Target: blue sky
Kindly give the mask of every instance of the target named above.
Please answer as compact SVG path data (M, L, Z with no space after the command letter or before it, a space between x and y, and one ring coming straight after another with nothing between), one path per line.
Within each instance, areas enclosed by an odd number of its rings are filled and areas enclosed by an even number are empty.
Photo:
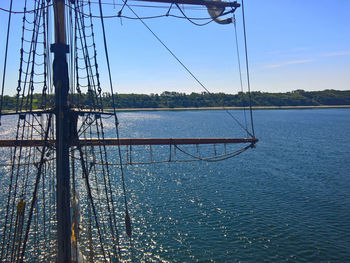
M245 0L245 4L251 83L251 89L255 91L272 92L284 92L298 89L311 90L338 89L343 90L350 90L350 0L327 1L323 0ZM203 90L142 24L139 20L115 19L106 19L107 38L112 70L114 90L120 93L159 93L163 91L202 92ZM239 78L233 25L221 25L214 23L201 27L195 26L186 20L167 17L145 21L153 30L211 92L235 93L240 91ZM10 48L6 82L6 94L14 94L18 72L21 23L22 15L14 15L11 26ZM95 19L95 24L100 71L104 90L109 91L106 70L102 38L99 20ZM7 19L7 13L0 11L0 20L2 27L0 34L0 71L2 75ZM167 8L147 8L133 7L140 16L166 14ZM242 14L240 8L236 13L240 53L243 67L243 51ZM208 17L205 8L195 8L186 6L185 11L189 16ZM113 15L119 11L121 1L115 0L116 5L104 5L105 15ZM23 1L15 1L14 10L20 11ZM8 9L9 1L1 1L0 7ZM126 7L122 14L133 16ZM180 14L174 7L171 14ZM112 4L114 0L103 0L103 2ZM129 1L130 4L139 4L135 1ZM97 14L97 8L93 12Z

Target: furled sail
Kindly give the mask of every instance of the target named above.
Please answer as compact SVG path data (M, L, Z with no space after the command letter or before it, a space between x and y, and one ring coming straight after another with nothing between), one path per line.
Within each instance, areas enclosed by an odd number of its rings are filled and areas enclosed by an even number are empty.
M223 14L224 16L225 7L221 6L207 5L208 11L209 14L212 19L216 22L220 24L228 24L232 23L232 18L228 18L224 19L220 18ZM213 1L209 1L212 2L223 2L220 0L215 0Z

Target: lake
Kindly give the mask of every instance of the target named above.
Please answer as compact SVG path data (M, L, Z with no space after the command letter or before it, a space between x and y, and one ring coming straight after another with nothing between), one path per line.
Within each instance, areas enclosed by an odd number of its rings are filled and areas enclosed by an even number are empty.
M144 165L136 164L137 160L157 159L162 160L169 158L169 147L153 147L151 158L149 148L127 150L123 149L124 158L132 156L134 164L125 167L126 188L133 227L132 256L135 262L344 262L350 262L350 148L347 141L350 131L350 109L314 109L310 110L258 110L254 112L255 132L259 141L255 149L250 149L237 157L221 162L183 162ZM130 112L118 113L121 137L241 137L245 135L225 111L182 111ZM122 194L118 194L118 219L123 252L126 258L131 253L123 225ZM206 146L199 148L188 146L186 150L206 155L230 150ZM116 166L113 181L120 190L120 169ZM106 137L114 136L112 132L113 123L106 124ZM172 149L172 158L181 158L181 152ZM233 111L234 115L244 122L241 112ZM110 150L109 155L116 156L116 150ZM5 197L2 193L2 207Z

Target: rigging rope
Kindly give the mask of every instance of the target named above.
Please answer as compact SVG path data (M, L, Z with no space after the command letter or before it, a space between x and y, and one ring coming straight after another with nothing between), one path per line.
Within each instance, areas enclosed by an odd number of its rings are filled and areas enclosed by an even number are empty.
M255 137L254 124L253 119L252 106L252 102L250 88L250 77L249 73L248 54L247 42L246 29L245 17L244 4L244 0L242 0L242 14L243 24L244 36L245 54L246 65L247 81L248 88L249 104L251 121L252 135L252 137Z
M1 124L1 115L3 103L4 86L5 82L6 65L8 48L9 35L11 18L11 12L9 15L7 32L6 45L5 52L4 67L3 72L2 87L1 96L0 115L0 126ZM10 181L9 191L8 196L6 211L5 221L3 233L3 237L1 249L0 260L2 263L2 259L4 250L6 231L6 226L8 218L8 214L10 199L11 192L12 186L13 172L11 172ZM10 10L12 10L12 6L13 0L11 0L10 5ZM12 168L11 171L13 171ZM16 147L15 150L16 152Z
M108 69L109 81L111 91L113 107L113 110L115 118L115 123L117 139L120 142L119 128L118 126L119 124L116 113L116 107L113 89L111 74L109 59L107 45L105 29L103 15L101 0L99 0L99 6L103 36L104 45L107 64ZM130 242L130 246L132 246L131 239L131 233L132 235L131 226L131 221L128 209L127 197L126 190L124 173L124 169L122 163L122 159L120 143L119 142L118 145L118 149L119 157L121 165L120 166L122 182L122 186L124 199L125 211L125 220L126 232L129 237ZM132 249L131 251L131 256L132 254Z
M253 146L255 144L251 144L245 147L233 152L224 154L222 155L216 155L212 157L203 158L201 157L196 156L184 150L178 146L174 144L174 147L182 152L187 155L195 159L202 161L212 162L216 162L228 159L236 156L242 153Z
M100 228L97 216L97 214L96 210L92 196L90 183L89 180L89 175L87 170L86 163L84 159L84 155L80 145L78 145L78 149L80 156L81 166L83 171L83 175L85 180L86 188L88 195L89 200L93 211L95 222L97 229L99 237L99 239L103 255L104 260L107 261L107 260L104 247L102 238L102 234Z
M106 145L99 145L100 158L102 161L106 160L104 164L102 164L104 184L105 186L105 194L107 199L109 219L110 223L111 232L113 239L113 248L117 256L116 247L119 254L119 258L121 258L121 253L119 241L119 237L118 230L116 222L116 215L112 190L110 175L110 171L108 163ZM97 56L96 47L94 38L94 34L92 31L92 36L94 52L93 56L95 65L95 71L97 82L97 89L99 97L99 102L103 112L103 105L102 101L101 92L102 91L101 86L98 69ZM103 122L102 122L101 118L95 118L97 137L100 138L100 132L101 134L101 138L103 139L105 138ZM90 18L91 32L93 29L92 14L90 0L88 2L89 8ZM107 188L109 189L109 193L110 197L109 198ZM98 129L100 125L101 129ZM107 185L107 180L108 182L108 188ZM115 245L117 242L117 247ZM103 168L106 166L106 169Z
M233 9L213 18L214 17L188 17L180 7L179 8L183 16L176 15L172 14L169 13L171 6L170 7L166 13L162 15L149 16L143 17L139 17L142 19L154 19L158 18L171 17L183 19L187 19L188 20L195 25L200 26L204 26L212 22L216 19L220 17L234 12L235 10ZM122 15L122 10L123 10L125 6L127 1L122 4L118 4L122 6L117 15L111 15L105 16L105 14L102 18L108 19L113 18L124 18L132 20L136 20L140 19L137 17L133 17ZM82 11L78 10L77 12L78 12L85 17L97 18L101 18L101 15L97 15L87 14ZM202 24L197 23L192 20L209 20L209 21ZM138 7L141 5L136 5L128 4L129 6ZM66 4L67 7L72 8L70 5ZM205 8L206 11L209 8Z
M158 36L138 15L127 3L126 5L138 19L148 30L161 44L178 62L190 75L208 94L212 95L212 94L204 85L191 71L174 53ZM228 115L245 131L250 135L248 136L254 137L254 132L253 134L240 123L237 118L233 116L233 115L226 107L222 107L223 111L224 109Z
M85 182L88 198L90 201L96 226L102 230L99 233L100 246L106 244L103 250L104 258L107 258L112 262L115 255L121 259L118 231L116 224L116 215L113 198L113 192L111 187L109 166L107 160L107 152L104 146L100 145L96 147L85 148L85 153L86 158L91 157L93 161L90 167L87 167L87 163L81 167L85 170L84 174L93 174L95 181ZM75 36L70 38L74 45L75 66L76 70L75 74L77 91L81 97L82 95L80 88L85 86L79 81L85 81L88 92L88 108L103 111L103 107L101 94L102 90L100 83L94 35L90 2L85 5L88 9L88 15L84 14L83 5L77 2L74 8L69 4L69 10L74 10L75 16ZM104 130L102 120L98 115L88 114L84 118L78 132L78 136L104 138ZM97 190L97 203L91 203L93 189ZM107 202L106 207L100 198L101 194L106 198ZM92 164L98 162L97 159L100 160L101 169ZM108 247L110 237L110 233L112 237L112 246ZM103 182L98 181L98 175L100 172ZM97 217L101 215L101 220L98 224ZM108 232L108 227L104 222L108 222L110 232ZM81 107L87 107L82 102ZM100 185L104 190L100 191ZM85 65L80 67L80 63ZM83 72L83 76L78 72ZM104 250L108 254L106 257ZM105 220L105 214L108 220ZM82 53L81 58L79 53ZM90 252L90 258L92 257Z
M20 166L22 154L22 147L20 147L18 159L17 173L16 173L14 190L13 197L12 207L11 212L9 228L9 236L10 236L12 228L13 214L14 214L15 206L15 201L17 193L17 186ZM15 166L13 165L11 169L10 183L9 188L8 201L6 211L4 230L3 242L2 243L1 255L0 259L2 259L4 250L6 231L8 217L9 209L9 204L11 196L14 171ZM26 125L25 116L22 119L19 115L17 126L16 139L21 138L21 140L23 140L25 133L25 123ZM23 30L22 34L24 31L24 26L25 28L26 17L24 13L23 22ZM17 147L15 147L13 160L13 164L15 163L16 155L16 151ZM6 249L6 253L5 257L7 257L9 247L9 243L7 243ZM22 130L21 133L22 135L20 136L20 128L21 120L23 120ZM25 4L24 11L26 8L26 1ZM23 43L24 37L23 39L22 37L22 45ZM29 67L29 63L28 62L27 68ZM19 103L17 103L17 108L18 110L18 105ZM34 37L34 31L32 37ZM21 68L20 70L20 75L21 73ZM31 51L30 54L32 53ZM18 98L17 101L18 102Z
M29 21L26 16L27 12L23 12L22 38L20 54L20 62L19 79L17 89L17 96L16 111L19 112L24 104L27 110L31 111L33 107L34 91L34 85L41 83L44 84L43 92L44 91L47 78L47 74L46 69L47 65L46 48L46 38L47 34L45 30L46 26L45 21L46 8L43 0L37 0L33 3L35 7L41 6L41 8L35 8L32 18L33 22ZM11 154L11 171L8 198L8 204L6 210L5 222L3 232L1 254L1 262L5 252L5 258L9 260L20 260L21 243L25 246L26 239L23 244L21 241L22 233L22 220L18 209L15 210L18 199L25 200L27 188L32 187L29 176L32 172L30 168L31 163L35 165L38 171L35 181L40 183L40 172L43 176L43 191L45 186L44 179L45 159L42 164L36 162L36 151L46 155L46 151L30 147L24 149L20 144ZM43 120L38 120L35 115L28 114L24 113L19 115L17 125L16 140L20 142L25 139L31 140L40 135L49 133L41 124ZM39 208L38 204L35 200L37 196L31 201L35 202L33 210L29 212L29 222L27 219L27 227L30 227L31 222L34 218L34 230L27 233L34 238L33 242L34 252L33 257L38 255L39 236L46 236L45 222L43 228L43 234L38 232L41 228L38 224ZM25 39L26 24L33 24L32 37L31 41ZM25 51L24 42L31 46L28 51ZM44 67L44 72L39 71L33 69L39 67ZM33 192L38 192L39 185L35 183L35 188ZM35 58L43 56L43 63ZM26 96L25 94L25 87L29 87ZM40 49L41 43L43 46L43 54ZM26 64L26 71L21 67ZM43 198L43 208L45 205L45 198ZM25 77L24 81L21 81L23 74ZM25 2L24 11L26 11L26 0ZM44 208L44 222L46 212ZM22 83L24 87L23 92L21 87ZM39 77L44 79L42 80L36 79ZM48 129L50 128L50 124L48 124Z
M6 43L4 61L3 71L2 84L1 92L0 105L0 127L1 125L1 121L3 102L4 90L5 82L6 70L7 60L8 46L10 29L11 19L11 12L9 13L7 30ZM11 0L10 3L10 12L12 9L13 0Z
M44 8L52 6L54 4L49 4L44 7L41 7L30 10L18 11L12 11L12 9L7 9L0 7L0 10L11 14L22 14L33 13L39 10L40 9L44 9Z
M15 147L14 154L11 154L11 173L8 200L0 261L2 261L4 252L10 253L11 259L19 258L22 262L27 255L26 246L33 244L34 257L40 261L38 247L42 240L54 240L50 236L46 239L46 233L54 233L54 223L46 228L45 223L55 221L55 214L51 210L55 206L53 190L56 181L52 178L45 180L45 172L54 174L55 166L49 162L54 158L47 158L52 149L50 145L46 144L40 148L31 148ZM82 150L79 145L77 149L81 151L81 166L84 171L84 179L87 180L86 187L91 204L88 209L89 213L93 212L98 231L99 240L102 247L104 260L113 261L113 252L110 252L108 242L111 238L107 236L112 233L113 247L117 242L119 253L119 258L121 258L115 208L109 168L110 165L120 165L125 212L125 229L130 241L131 257L133 257L133 251L131 221L128 206L123 157L120 142L118 148L120 164L108 163L106 146ZM35 97L34 90L35 84L43 84L43 91L42 105L46 105L45 95L49 86L52 90L50 79L50 57L46 50L50 38L48 7L52 5L44 5L45 0L35 0L35 7L32 12L24 10L22 33L20 69L17 91L17 112L25 109L32 111ZM90 9L88 15L85 14L83 8L86 4L79 5L80 2L76 0L77 7L68 6L70 11L75 10L75 26L70 33L70 42L75 51L74 57L72 56L71 67L76 69L74 77L77 90L81 96L80 87L87 83L89 98L94 102L88 107L104 112L101 96L101 91L92 21L93 16ZM46 128L34 114L23 114L18 118L16 139L20 141L24 139L35 139L39 134L46 142L49 136L54 139L50 113ZM175 144L174 147L170 146L170 157L168 161L178 162L191 160L176 160L180 155L177 150L194 159L202 161L215 161L227 159L237 155L253 145L248 146L233 152L222 155L216 155L216 149L214 145L215 156L206 158L191 154ZM100 117L92 118L89 114L80 126L82 135L96 135L100 139L105 139L103 123ZM103 37L111 91L117 138L120 140L119 133L119 123L116 111L116 95L113 90L112 79L103 19L108 17L103 16L101 2L99 0L100 16L103 32ZM21 243L24 216L21 224L21 215L16 208L19 198L25 197L32 193L31 205L26 223L25 239ZM136 19L141 21L158 40L199 84L211 95L209 91L144 22L135 12ZM24 33L28 24L33 24L32 39L25 39ZM34 163L36 167L36 174L33 186L30 167ZM79 75L79 64L84 64L86 72ZM138 164L131 159L132 150L130 145L130 154L127 159L127 163ZM42 187L42 209L38 200L40 187ZM49 187L49 201L45 201L45 189ZM93 203L92 199L97 190L99 202ZM158 163L153 160L152 148L150 145L151 163ZM91 229L89 235L91 249L93 242ZM33 21L25 15L29 13L33 13ZM89 181L90 171L96 176ZM38 226L40 219L44 221L43 227ZM106 207L101 199L105 197L107 202ZM124 4L133 11L130 7L125 0ZM174 16L169 14L170 8L165 16ZM79 107L84 107L84 103L79 103ZM1 119L2 100L1 100L0 115ZM94 124L97 130L91 130ZM192 19L183 14L185 19ZM133 159L137 159L137 154L134 154ZM90 17L90 25L86 18ZM44 53L40 52L43 45ZM100 171L102 177L97 177ZM11 237L13 230L16 234ZM81 58L85 60L78 63ZM44 71L38 70L44 67ZM75 158L73 154L72 164ZM95 165L101 165L101 169ZM98 194L103 193L101 198ZM102 212L108 211L107 215ZM91 32L86 32L91 28ZM8 233L10 238L6 238ZM43 229L43 233L39 232ZM8 247L12 245L12 249Z
M21 243L21 238L23 229L24 219L25 209L25 205L26 203L24 199L22 199L18 202L17 206L17 210L15 226L12 248L11 253L11 262L14 262L15 258L17 262L17 259L20 251Z
M23 242L22 251L21 255L20 262L23 262L26 249L27 242L30 229L33 212L35 204L36 204L38 187L39 185L42 171L42 167L43 167L46 150L47 144L45 143L42 150L40 161L39 165L37 169L37 174L35 182L35 186L31 202L31 205L27 221L27 225L25 234ZM50 114L49 117L46 131L44 141L48 141L49 131L51 126L51 122L52 114Z
M240 81L240 85L242 94L243 94L243 86L242 73L241 66L240 55L238 41L236 22L235 14L234 13L232 21L233 19L233 21L235 36L236 51L238 63L239 77ZM244 103L243 107L245 123L245 127L247 128L247 119L246 114L245 105Z

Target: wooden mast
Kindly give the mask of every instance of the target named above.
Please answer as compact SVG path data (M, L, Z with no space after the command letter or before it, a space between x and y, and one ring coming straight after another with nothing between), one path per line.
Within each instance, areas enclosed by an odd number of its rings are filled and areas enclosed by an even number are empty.
M69 112L67 98L68 98L69 84L68 69L66 55L68 52L68 45L66 44L65 9L65 0L53 0L55 28L55 43L51 45L51 50L54 54L53 69L53 80L55 88L55 107L54 112L56 116L56 176L57 184L56 188L57 206L56 210L57 222L57 240L58 246L57 263L71 263L71 229L70 206L70 178L69 155Z
M217 144L248 143L253 147L258 141L256 137L246 138L126 138L116 139L112 138L98 139L93 138L89 139L79 139L77 135L70 134L70 128L72 123L77 121L74 116L86 114L110 114L103 112L76 110L69 108L68 103L69 81L67 55L69 51L69 47L66 42L65 7L65 0L53 0L54 16L55 43L51 45L51 52L54 53L53 68L53 81L55 88L55 105L53 109L26 112L6 113L1 115L5 115L20 114L19 118L23 114L55 114L56 118L56 132L55 139L47 140L38 140L34 139L28 140L0 140L0 147L39 147L48 144L55 145L56 151L56 205L57 227L57 243L58 247L57 258L58 263L72 263L71 248L71 226L70 203L70 181L69 150L70 146L95 146L104 145L108 146L131 145L175 145L198 144ZM240 6L236 1L232 2L220 2L215 0L138 0L136 1L142 1L164 3L172 3L196 5L203 5L209 7L230 7L234 10Z

